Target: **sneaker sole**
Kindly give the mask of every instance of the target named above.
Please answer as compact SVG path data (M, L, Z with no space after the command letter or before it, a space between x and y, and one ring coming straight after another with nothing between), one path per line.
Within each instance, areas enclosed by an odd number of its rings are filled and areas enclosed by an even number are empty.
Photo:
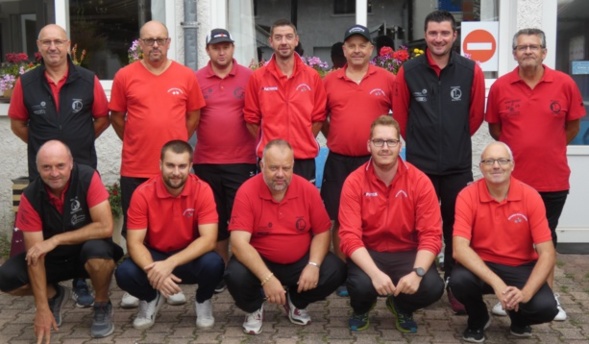
M113 324L108 332L103 334L99 334L93 333L91 331L91 337L94 338L101 338L109 336L114 333L115 328L114 324Z
M360 327L350 326L350 331L362 331L366 330L369 326L370 325L370 321L368 320L365 325Z
M63 309L66 304L71 296L71 291L69 288L61 286L62 290L65 294L63 298L60 306L59 317L59 321L57 324L58 328L59 327L62 325L63 321Z
M519 333L513 332L510 328L510 334L517 337L522 338L528 338L532 336L532 333Z
M262 331L261 327L259 331L251 330L246 330L244 327L243 332L246 334L253 335L257 335L261 333Z

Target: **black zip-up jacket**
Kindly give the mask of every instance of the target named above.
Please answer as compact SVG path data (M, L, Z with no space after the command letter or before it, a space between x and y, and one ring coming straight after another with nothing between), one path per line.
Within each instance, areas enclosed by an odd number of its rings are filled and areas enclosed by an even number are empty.
M439 79L436 73L428 64L426 54L408 61L403 65L406 81L410 94L410 101L406 137L407 144L406 159L427 174L434 175L445 175L470 171L472 163L472 145L469 126L470 100L475 68L475 62L452 52L448 65L441 71Z
M55 139L62 141L69 147L76 162L82 164L88 165L96 169L97 165L97 157L94 143L95 139L92 109L94 98L94 88L95 76L93 72L74 65L68 55L69 72L65 83L59 93L59 113L57 110L50 87L44 74L45 68L44 64L22 75L21 80L24 104L29 114L28 131L28 158L29 180L33 180L38 174L35 161L37 153L42 144L50 140Z
M95 170L88 166L74 163L69 182L69 186L66 192L64 200L63 213L60 214L58 210L50 203L48 194L43 180L38 175L33 182L22 192L33 208L39 215L41 219L43 228L43 236L45 240L57 234L78 229L92 222L88 205L86 200L88 192ZM77 250L76 245L62 245L50 252L52 256L67 257Z

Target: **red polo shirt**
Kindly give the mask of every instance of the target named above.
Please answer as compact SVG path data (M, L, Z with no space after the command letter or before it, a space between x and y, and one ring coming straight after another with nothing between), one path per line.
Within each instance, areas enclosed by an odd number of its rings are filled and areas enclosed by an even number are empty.
M152 178L139 186L133 194L128 212L128 230L142 230L147 229L145 240L145 246L163 252L173 252L183 249L200 236L198 225L218 223L218 216L216 210L216 206L211 188L208 184L202 181L195 174L190 174L180 195L174 197L166 189L161 175Z
M273 198L268 187L264 181L261 173L247 180L241 187L236 195L229 227L230 231L239 230L251 233L250 243L259 253L262 257L276 263L285 264L296 262L309 252L312 236L330 230L331 222L316 187L305 179L297 175L293 175L292 180L282 201L277 203Z
M568 190L570 172L566 155L567 142L565 128L566 122L578 119L586 115L583 99L575 82L567 74L553 70L544 65L544 74L538 84L532 90L518 75L519 67L496 80L489 91L486 114L486 121L491 124L501 124L501 132L499 140L507 144L513 152L515 163L513 176L541 192Z
M484 178L480 179L463 189L457 197L455 222L453 235L463 237L470 241L471 248L485 261L512 266L516 266L537 260L538 256L533 245L553 240L546 218L544 204L538 192L512 176L510 180L510 188L506 199L501 202L495 201L489 193Z

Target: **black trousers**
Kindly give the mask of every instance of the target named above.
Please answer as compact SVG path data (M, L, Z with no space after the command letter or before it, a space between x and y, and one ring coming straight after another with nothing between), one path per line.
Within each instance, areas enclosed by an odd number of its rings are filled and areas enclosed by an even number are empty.
M332 253L328 253L325 258L320 267L319 280L316 288L299 293L297 291L297 282L303 269L306 267L309 260L308 254L296 262L289 264L282 264L274 263L264 259L264 262L274 275L287 289L292 302L297 308L304 309L311 303L325 299L328 296L339 286L344 282L346 272L344 263ZM229 291L239 308L248 313L252 313L260 308L264 302L265 296L259 280L253 273L233 256L232 256L225 271L225 280Z
M444 290L444 283L437 271L433 264L423 277L416 294L399 294L395 299L398 306L405 311L411 313L418 309L423 308L439 300L443 294ZM370 278L365 272L350 259L347 260L348 270L347 286L350 297L350 302L355 314L363 314L368 312L377 298L378 294L374 287ZM368 252L379 269L388 275L396 285L402 277L412 272L417 251L392 253L369 251Z
M494 294L492 287L484 282L478 277L461 265L457 264L454 269L450 281L450 287L455 296L465 307L468 317L468 328L483 328L488 315L487 307L483 299L483 294ZM545 283L532 298L529 302L520 304L518 312L512 311L508 311L511 323L517 326L522 326L545 323L552 321L558 312L555 298L552 291L548 285ZM487 266L505 282L509 286L514 286L521 289L527 281L536 263L531 263L515 267L486 262Z

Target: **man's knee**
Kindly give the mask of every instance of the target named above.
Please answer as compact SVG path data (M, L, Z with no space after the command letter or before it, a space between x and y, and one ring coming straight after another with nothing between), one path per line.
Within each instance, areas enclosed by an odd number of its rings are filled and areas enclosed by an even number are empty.
M0 267L0 291L11 294L19 288L28 284L28 278L27 267L26 263L25 258L26 253L22 253L11 258L2 265Z
M348 273L346 283L348 290L349 294L360 295L376 295L376 291L369 276L365 273L359 268L355 266L350 266L350 263L348 263Z
M94 274L107 273L112 273L115 267L115 263L112 259L96 258L88 259L85 264L84 267L88 274L91 278Z
M240 262L233 256L229 261L229 262L225 270L225 279L227 284L234 285L238 285L244 281L252 278L252 273Z

